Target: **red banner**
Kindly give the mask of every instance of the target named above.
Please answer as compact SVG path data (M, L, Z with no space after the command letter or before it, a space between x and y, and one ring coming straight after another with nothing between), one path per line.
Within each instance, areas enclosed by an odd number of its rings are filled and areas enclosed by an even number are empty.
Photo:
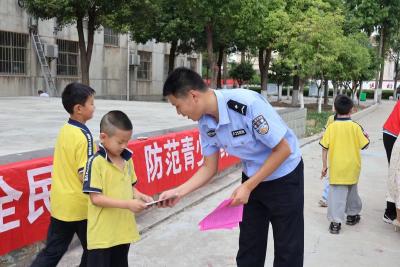
M52 157L48 157L18 162L0 166L0 256L13 250L46 238L50 213L49 194L51 183ZM174 187L188 180L198 169L202 164L203 160L199 138L198 129L186 131L130 142L128 146L133 152L133 158L136 172L138 179L137 188L146 194L153 195ZM219 171L239 162L239 160L222 150L220 152Z

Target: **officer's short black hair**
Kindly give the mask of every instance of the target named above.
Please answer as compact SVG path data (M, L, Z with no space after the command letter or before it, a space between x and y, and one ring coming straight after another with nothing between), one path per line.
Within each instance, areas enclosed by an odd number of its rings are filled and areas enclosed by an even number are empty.
M65 109L69 114L73 114L73 112L74 106L79 104L84 106L86 102L89 97L95 94L95 90L88 86L80 83L75 82L67 85L62 93L62 103Z
M169 75L163 86L163 96L167 96L172 95L178 97L186 96L190 90L207 91L207 86L201 77L198 73L190 69L183 67L179 67L169 74Z
M110 136L114 135L115 129L117 129L125 131L131 131L133 128L132 124L129 118L124 112L117 110L112 110L103 116L100 123L100 131L101 133L105 133Z
M346 95L339 95L335 98L334 105L335 109L337 114L341 115L345 115L350 113L354 105L352 100Z

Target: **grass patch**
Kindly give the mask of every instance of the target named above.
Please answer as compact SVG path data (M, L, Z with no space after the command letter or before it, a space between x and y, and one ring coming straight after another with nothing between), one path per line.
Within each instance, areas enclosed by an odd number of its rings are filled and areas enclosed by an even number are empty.
M305 135L306 137L311 136L317 133L322 132L329 116L333 114L333 112L331 111L323 111L320 113L314 110L307 110L306 132Z

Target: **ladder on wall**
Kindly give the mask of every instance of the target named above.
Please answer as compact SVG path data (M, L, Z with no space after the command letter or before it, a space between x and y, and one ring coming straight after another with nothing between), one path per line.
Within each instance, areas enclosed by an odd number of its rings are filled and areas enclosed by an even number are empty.
M31 35L34 48L38 57L42 72L45 81L47 93L51 96L57 96L58 92L53 78L51 75L51 71L44 54L43 45L38 34L32 31Z

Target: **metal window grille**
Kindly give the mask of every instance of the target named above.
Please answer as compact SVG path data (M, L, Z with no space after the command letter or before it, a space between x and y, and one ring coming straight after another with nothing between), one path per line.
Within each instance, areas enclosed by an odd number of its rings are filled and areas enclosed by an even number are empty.
M110 28L106 28L105 26L104 31L104 45L120 46L119 45L119 34L120 33L116 32Z
M141 80L151 80L152 72L151 73L152 65L152 53L150 52L138 51L138 55L140 56L140 64L138 68L137 74L137 78Z
M28 36L29 35L25 34L10 32L0 31L0 74L22 75L26 74L27 64Z
M78 76L78 63L79 49L78 42L65 40L60 40L60 38L57 42L59 53L57 60L57 75L64 76Z

